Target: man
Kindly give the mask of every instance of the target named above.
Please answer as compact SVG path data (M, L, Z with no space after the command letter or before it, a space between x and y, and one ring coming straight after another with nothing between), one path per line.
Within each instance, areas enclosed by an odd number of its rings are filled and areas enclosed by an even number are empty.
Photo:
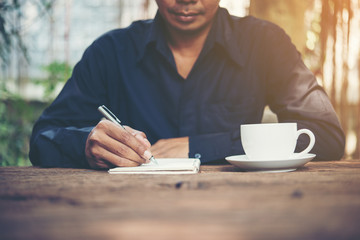
M241 18L230 16L226 10L219 7L219 0L157 0L158 12L154 20L134 22L130 27L109 32L99 38L87 49L61 93L35 124L30 145L30 158L33 164L44 166L107 168L118 166L135 166L147 162L150 157L197 157L204 163L218 161L229 155L244 153L241 143L239 128L240 124L261 122L264 108L267 104L277 115L280 122L297 122L299 128L307 128L313 131L317 140L312 152L316 154L318 160L330 160L342 158L344 150L344 136L335 113L324 91L317 83L313 75L304 65L299 54L285 33L274 24L251 17ZM101 117L96 108L103 104L108 107L127 125L126 130L107 120L100 121ZM297 152L307 145L308 139L302 135L298 141Z

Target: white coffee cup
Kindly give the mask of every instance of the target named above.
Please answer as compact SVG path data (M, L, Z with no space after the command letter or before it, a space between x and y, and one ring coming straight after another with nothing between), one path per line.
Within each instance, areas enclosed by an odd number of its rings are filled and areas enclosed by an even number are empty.
M315 143L315 136L310 130L306 129L297 130L297 123L265 123L263 124L249 124L241 125L241 139L244 151L248 158L252 160L279 160L288 159L293 156L299 135L306 134L310 137L310 144L301 152L296 154L297 157L307 154L313 147Z

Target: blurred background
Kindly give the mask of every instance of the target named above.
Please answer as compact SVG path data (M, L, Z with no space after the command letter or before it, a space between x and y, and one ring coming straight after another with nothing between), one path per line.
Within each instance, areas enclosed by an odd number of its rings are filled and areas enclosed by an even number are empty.
M80 59L83 52L97 37L111 29L128 26L132 21L155 17L157 7L154 0L0 0L0 166L26 166L31 164L28 159L29 139L33 124L44 109L53 100L69 77L74 66ZM360 0L221 0L220 5L227 8L231 14L239 16L251 15L271 21L281 26L289 35L303 57L306 64L315 74L319 82L326 90L340 119L347 137L345 159L360 158L360 105L359 101L360 85Z

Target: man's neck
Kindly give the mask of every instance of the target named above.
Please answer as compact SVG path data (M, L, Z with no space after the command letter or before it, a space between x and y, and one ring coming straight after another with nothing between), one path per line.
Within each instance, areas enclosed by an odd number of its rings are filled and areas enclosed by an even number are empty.
M210 24L203 29L196 32L186 33L181 32L173 29L169 29L168 42L169 47L173 54L176 64L178 73L186 80L188 76L200 54L204 46L206 40L211 28L212 24Z
M190 32L186 33L176 30L168 28L168 44L170 48L174 53L174 51L187 55L199 55L205 43L207 37L210 31L212 24L210 24L203 29L202 29L196 32Z

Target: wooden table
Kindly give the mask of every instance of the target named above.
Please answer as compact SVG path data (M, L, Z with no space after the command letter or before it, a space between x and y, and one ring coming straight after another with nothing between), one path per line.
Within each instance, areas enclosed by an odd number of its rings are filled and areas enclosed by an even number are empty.
M240 172L238 168L229 165L213 166L201 166L201 173L194 175L111 175L104 171L77 169L44 169L32 167L0 167L0 239L91 239L245 239L360 239L360 160L333 162L311 162L294 172L282 173L268 173Z

